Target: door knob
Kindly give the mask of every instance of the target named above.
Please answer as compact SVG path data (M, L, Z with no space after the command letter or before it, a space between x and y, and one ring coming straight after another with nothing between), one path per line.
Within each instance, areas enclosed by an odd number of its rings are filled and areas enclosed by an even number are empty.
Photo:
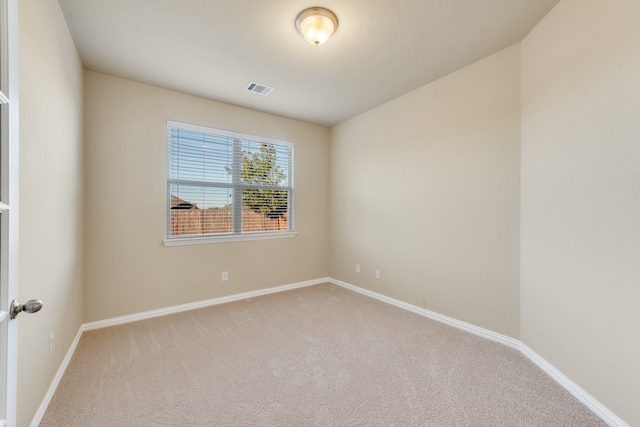
M10 318L15 319L17 315L21 312L34 313L38 311L42 308L43 304L42 300L30 300L25 303L26 304L22 304L16 299L11 302L10 309Z

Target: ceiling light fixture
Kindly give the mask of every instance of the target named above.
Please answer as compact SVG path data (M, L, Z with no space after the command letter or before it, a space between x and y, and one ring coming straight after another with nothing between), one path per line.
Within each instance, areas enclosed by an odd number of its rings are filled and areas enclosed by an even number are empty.
M328 40L330 36L334 33L338 26L338 19L334 13L327 9L319 7L312 7L301 12L298 16L295 23L298 31L309 43L319 46Z

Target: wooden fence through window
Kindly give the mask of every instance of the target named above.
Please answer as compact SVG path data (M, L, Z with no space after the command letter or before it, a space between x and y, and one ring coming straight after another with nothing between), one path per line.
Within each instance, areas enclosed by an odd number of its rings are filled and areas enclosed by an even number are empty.
M171 236L184 235L217 234L228 233L232 233L232 211L231 207L202 209L195 207L191 209L171 209ZM247 209L242 209L242 232L249 232L288 230L288 219L286 213L283 217L275 218L270 218L263 214Z

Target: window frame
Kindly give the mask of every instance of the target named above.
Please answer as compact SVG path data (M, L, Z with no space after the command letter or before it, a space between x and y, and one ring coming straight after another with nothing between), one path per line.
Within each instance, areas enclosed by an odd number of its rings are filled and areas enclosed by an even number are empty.
M163 242L164 246L173 246L230 242L250 240L265 240L297 237L297 233L294 229L294 143L253 135L170 120L167 120L166 125L167 139L166 143L167 153L166 163L167 167L166 182L166 216L167 226ZM234 139L232 147L235 156L242 156L242 141L283 146L287 147L291 152L291 158L288 164L288 169L287 173L289 185L280 188L288 192L287 217L288 230L241 232L235 225L230 233L179 236L171 237L171 193L170 188L171 184L186 180L172 179L170 171L170 159L171 139L170 134L172 129L178 129L196 133L225 137ZM230 188L234 190L233 210L234 224L239 217L241 225L242 211L242 192L237 190L244 188L252 188L251 185L242 184L236 175L241 172L233 168L232 183L227 185L220 185L220 188ZM199 181L193 181L189 180L188 184L197 185ZM211 182L201 181L204 186L210 186Z

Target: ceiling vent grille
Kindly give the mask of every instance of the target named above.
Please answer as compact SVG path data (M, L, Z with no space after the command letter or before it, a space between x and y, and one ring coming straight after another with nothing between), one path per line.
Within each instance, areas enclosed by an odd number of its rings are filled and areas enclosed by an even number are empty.
M266 96L270 94L274 89L274 88L263 85L253 82L251 82L246 88L247 91L257 93L261 95Z

